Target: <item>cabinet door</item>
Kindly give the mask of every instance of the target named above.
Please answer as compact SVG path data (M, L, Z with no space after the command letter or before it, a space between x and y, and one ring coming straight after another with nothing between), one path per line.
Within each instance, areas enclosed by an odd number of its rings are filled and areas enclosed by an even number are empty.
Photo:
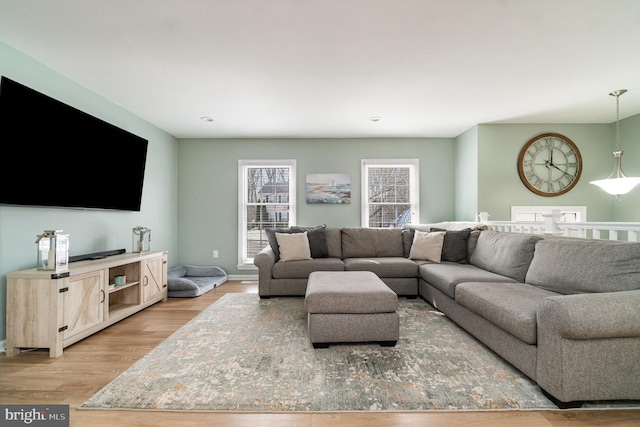
M63 293L63 304L64 332L64 340L71 337L103 322L104 318L104 303L106 298L104 280L104 270L99 270L92 272L83 274L76 276L72 276L69 280L68 290Z
M144 274L142 279L144 299L145 303L157 297L163 293L165 280L164 277L164 266L163 257L157 257L157 258L144 261Z

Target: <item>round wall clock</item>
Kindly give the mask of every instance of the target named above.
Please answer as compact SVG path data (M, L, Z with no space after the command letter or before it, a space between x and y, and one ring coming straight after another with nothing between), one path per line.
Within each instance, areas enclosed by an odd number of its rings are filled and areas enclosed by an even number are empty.
M582 157L577 147L568 137L555 133L546 133L537 136L528 141L523 147L518 158L518 172L523 183L528 189L536 194L547 197L556 196L566 193L576 185L580 177L582 169Z

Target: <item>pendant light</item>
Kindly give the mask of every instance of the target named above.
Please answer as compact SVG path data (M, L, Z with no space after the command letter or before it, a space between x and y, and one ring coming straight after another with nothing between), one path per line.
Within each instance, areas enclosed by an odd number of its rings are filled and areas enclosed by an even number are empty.
M611 195L615 195L618 200L620 200L621 195L625 194L632 190L636 185L640 184L640 178L634 177L626 177L622 171L621 162L623 152L620 148L619 143L619 97L627 91L624 88L610 93L609 95L616 97L616 149L613 153L615 160L615 165L614 170L610 176L604 179L589 182L598 186Z

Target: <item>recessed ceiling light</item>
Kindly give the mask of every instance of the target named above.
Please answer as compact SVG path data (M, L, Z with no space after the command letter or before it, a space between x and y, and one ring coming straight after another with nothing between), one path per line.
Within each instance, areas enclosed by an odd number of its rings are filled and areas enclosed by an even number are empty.
M206 116L204 116L200 118L202 121L207 122L212 122L214 121L212 117Z
M381 121L382 118L378 116L373 116L375 117L370 117L370 119L369 120L373 122L377 122Z

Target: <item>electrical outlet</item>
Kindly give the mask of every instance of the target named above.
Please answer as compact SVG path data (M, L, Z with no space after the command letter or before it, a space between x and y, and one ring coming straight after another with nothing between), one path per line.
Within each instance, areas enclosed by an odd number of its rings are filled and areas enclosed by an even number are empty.
M219 251L217 250L213 250L213 258L218 258L219 256Z

